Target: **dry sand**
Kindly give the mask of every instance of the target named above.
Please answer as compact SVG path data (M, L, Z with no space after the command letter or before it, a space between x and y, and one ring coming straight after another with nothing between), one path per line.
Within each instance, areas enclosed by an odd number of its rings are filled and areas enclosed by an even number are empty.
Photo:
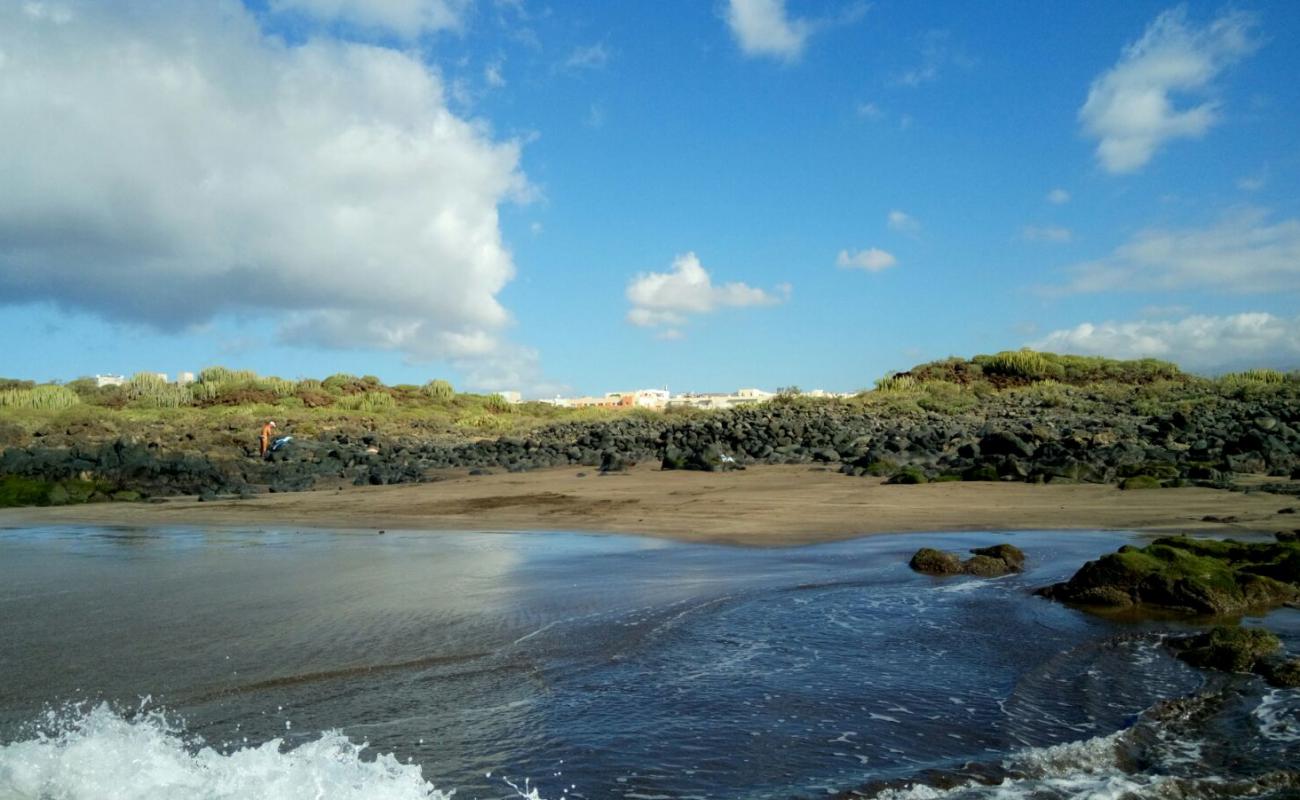
M734 473L675 472L640 466L624 474L602 476L572 468L470 477L461 475L426 484L260 495L251 499L202 502L190 497L145 504L103 504L0 511L0 527L76 522L128 526L185 524L258 528L314 527L318 528L505 531L554 530L645 534L684 540L773 546L810 543L884 532L1042 529L1121 529L1159 532L1208 531L1225 533L1300 529L1300 515L1277 512L1300 504L1295 497L1194 488L1130 491L1099 485L1031 485L1020 483L939 483L915 486L883 485L878 478L854 478L801 466L761 466ZM1207 516L1233 521L1206 521Z

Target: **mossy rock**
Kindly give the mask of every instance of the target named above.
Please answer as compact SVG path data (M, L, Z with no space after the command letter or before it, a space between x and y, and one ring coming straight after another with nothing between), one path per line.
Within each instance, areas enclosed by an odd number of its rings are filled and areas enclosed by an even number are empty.
M1300 543L1248 543L1166 536L1142 548L1129 546L1083 565L1069 581L1038 590L1042 596L1079 604L1116 607L1143 606L1203 615L1228 615L1251 609L1276 606L1300 598L1300 581L1296 581L1296 571L1300 566Z
M877 477L891 477L900 470L898 465L891 461L882 459L872 461L865 466L865 474Z
M1250 672L1268 656L1278 651L1282 645L1277 636L1264 629L1223 626L1219 626L1206 633L1171 641L1170 646L1179 658L1196 667L1232 672Z
M999 481L1000 477L996 468L990 464L979 464L968 469L962 473L962 481Z
M1163 480L1179 477L1180 473L1179 467L1171 462L1157 461L1150 461L1139 464L1123 466L1118 469L1118 475L1122 478L1148 476Z
M1138 475L1123 479L1119 485L1120 490L1130 490L1157 489L1162 488L1161 480L1153 476L1147 475Z
M1014 570L1003 560L984 555L976 555L962 563L962 570L964 574L982 577L996 577L1008 574Z
M1022 571L1025 560L1024 552L1013 546L1006 543L983 548L972 549L972 557L963 562L956 554L937 550L932 548L920 548L912 558L910 563L911 569L933 575L950 575L963 574L981 577L995 577Z
M907 484L911 485L928 483L928 479L923 471L915 467L904 467L888 479L887 484Z
M112 493L112 499L117 502L138 502L142 500L142 496L139 492L132 490L120 490Z
M955 575L962 573L962 564L960 558L955 554L931 548L920 548L909 561L909 566L916 571L932 575Z
M985 556L1000 560L1004 562L1015 571L1022 571L1026 558L1024 552L1010 544L1003 543L988 547L971 549L971 553L977 556Z
M1284 660L1266 660L1256 666L1256 671L1264 677L1271 684L1278 687L1287 688L1300 687L1300 657Z

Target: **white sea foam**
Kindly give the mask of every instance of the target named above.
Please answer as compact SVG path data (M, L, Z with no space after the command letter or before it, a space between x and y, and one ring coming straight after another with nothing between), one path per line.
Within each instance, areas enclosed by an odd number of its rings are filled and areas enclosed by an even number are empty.
M1300 715L1294 692L1274 688L1266 694L1252 713L1262 735L1269 740L1288 743L1300 741Z
M339 732L325 732L319 738L283 752L281 739L223 754L209 747L189 747L180 731L159 714L144 714L128 720L103 704L85 712L51 715L52 730L0 747L0 797L4 800L32 800L50 798L61 800L236 800L353 800L448 800L452 793L443 793L425 780L418 765L401 763L389 753L368 761L360 756L367 745L354 743Z
M1161 795L1161 785L1171 780L1163 776L1127 774L1118 767L1116 751L1123 732L1049 747L1031 748L1014 753L1007 761L1007 765L1017 776L992 786L970 783L942 789L920 784L903 789L886 791L876 796L881 800L959 800L981 798L1017 799L1022 798L1066 798L1085 797L1101 800Z

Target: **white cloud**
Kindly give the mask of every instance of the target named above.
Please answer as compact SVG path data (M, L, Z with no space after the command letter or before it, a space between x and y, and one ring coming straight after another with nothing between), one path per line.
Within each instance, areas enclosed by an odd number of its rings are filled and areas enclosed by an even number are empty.
M970 69L975 65L975 61L959 48L953 46L951 32L944 30L933 30L927 32L922 39L920 64L894 76L893 81L897 85L914 88L936 81L947 68L954 66L963 69Z
M840 250L835 263L839 268L850 269L862 269L869 272L878 272L893 266L898 262L892 254L877 248L868 249L852 252L848 250Z
M1290 368L1300 363L1300 318L1280 318L1268 313L1254 312L1223 316L1191 316L1175 321L1154 321L1083 323L1071 329L1058 330L1029 345L1036 350L1127 358L1154 357L1173 361L1186 368L1210 371L1260 366Z
M676 258L668 272L651 272L638 274L628 285L626 295L632 306L627 315L628 322L641 327L679 327L687 323L688 315L709 313L723 307L765 306L780 303L789 296L791 289L788 284L780 284L773 293L738 282L716 285L693 251Z
M301 12L320 20L338 20L368 28L390 31L406 38L413 38L423 33L461 29L472 0L271 0L270 8L275 13Z
M400 350L412 358L492 359L506 347L499 338L511 318L496 296L514 276L514 263L501 238L497 207L530 191L519 165L519 144L494 140L483 124L459 118L446 107L442 82L415 57L383 48L317 41L294 47L261 33L253 16L238 5L190 1L109 4L90 1L60 3L70 14L63 24L21 13L13 4L0 5L0 48L9 54L0 101L0 175L0 298L12 303L47 301L104 316L174 330L232 312L251 312L284 322L283 337L301 343Z
M501 88L507 85L503 73L503 63L499 60L490 63L484 67L484 79L487 85L494 88Z
M1238 189L1249 192L1255 192L1264 188L1267 184L1267 178L1265 174L1261 173L1256 175L1244 176L1236 182Z
M565 60L563 66L566 70L600 69L607 65L611 54L603 43L596 43L591 45L575 48Z
M1067 190L1058 187L1053 189L1047 194L1046 198L1048 202L1054 205L1063 205L1069 202L1071 198L1070 194Z
M1073 237L1072 231L1065 227L1052 225L1042 226L1031 226L1023 227L1021 234L1023 240L1032 242L1065 243L1072 241Z
M743 52L752 56L769 56L789 61L798 60L814 25L808 20L790 18L785 7L785 0L729 0L726 20Z
M887 221L888 227L894 230L910 234L915 234L919 232L921 228L920 222L910 215L900 210L891 210L887 216Z
M874 102L859 103L856 110L859 117L873 121L879 120L885 116L885 112Z
M1201 28L1189 23L1183 5L1158 15L1139 40L1127 46L1117 64L1094 80L1078 116L1087 134L1098 139L1097 156L1103 167L1111 173L1129 173L1145 165L1162 145L1171 139L1200 137L1220 119L1218 102L1211 99L1182 108L1175 107L1173 93L1206 95L1212 92L1214 80L1222 70L1254 51L1257 45L1253 37L1254 17L1243 12L1228 12Z
M1173 290L1196 289L1235 293L1255 293L1300 290L1300 219L1293 218L1271 224L1262 211L1248 211L1230 215L1212 227L1185 229L1146 229L1103 259L1070 267L1071 281L1052 292L1062 294L1125 290Z

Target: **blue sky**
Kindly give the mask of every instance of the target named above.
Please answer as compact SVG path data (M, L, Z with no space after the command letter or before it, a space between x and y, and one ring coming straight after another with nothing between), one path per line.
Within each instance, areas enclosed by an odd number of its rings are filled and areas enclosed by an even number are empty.
M1300 46L1300 8L1293 3L945 3L746 0L655 3L458 0L265 0L247 3L41 0L0 8L0 149L0 333L17 346L0 358L0 374L44 379L225 364L291 377L368 372L395 384L448 376L460 388L519 389L532 396L666 385L675 391L785 386L852 390L922 360L1029 346L1068 352L1165 357L1206 373L1252 365L1300 368Z

